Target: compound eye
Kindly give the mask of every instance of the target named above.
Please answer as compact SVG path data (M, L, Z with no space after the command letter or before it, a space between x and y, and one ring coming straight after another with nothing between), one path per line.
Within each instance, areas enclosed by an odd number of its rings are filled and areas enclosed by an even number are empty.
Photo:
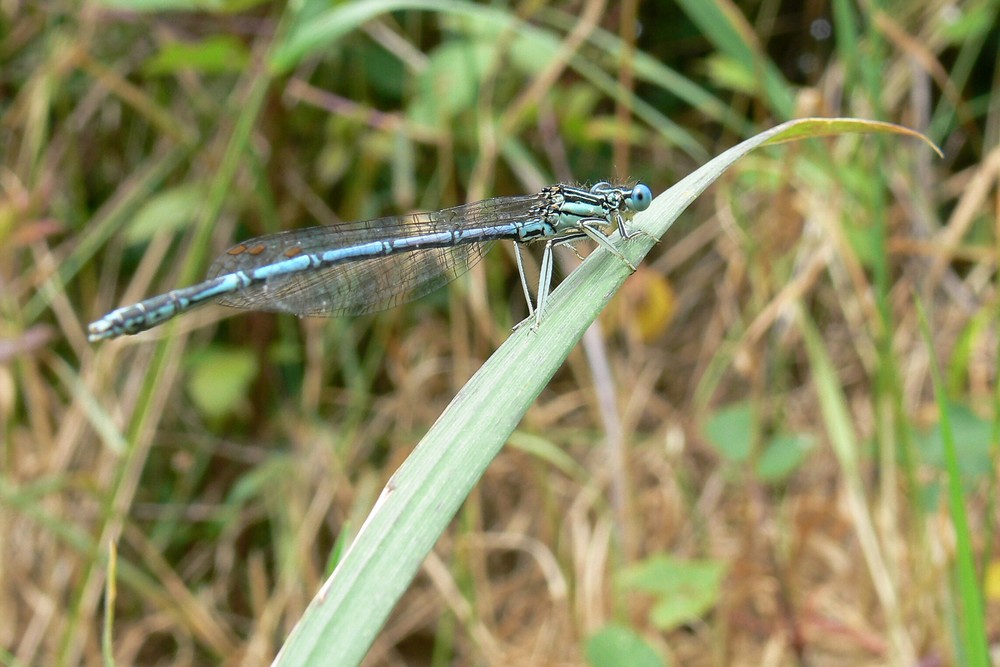
M633 188L628 198L628 204L633 210L638 212L646 210L650 205L653 198L650 188L644 184L640 183Z

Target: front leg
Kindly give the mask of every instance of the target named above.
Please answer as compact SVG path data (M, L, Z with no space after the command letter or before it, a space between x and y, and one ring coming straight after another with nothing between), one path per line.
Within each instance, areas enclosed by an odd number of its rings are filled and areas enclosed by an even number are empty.
M581 231L608 251L618 258L628 266L632 272L636 272L636 267L617 249L607 236L595 225L607 225L608 221L601 219L584 219L578 222L578 226Z
M619 214L616 216L617 228L621 236L626 240L634 238L638 236L645 236L657 242L660 240L655 237L641 228L636 228L630 231L627 227L625 218Z

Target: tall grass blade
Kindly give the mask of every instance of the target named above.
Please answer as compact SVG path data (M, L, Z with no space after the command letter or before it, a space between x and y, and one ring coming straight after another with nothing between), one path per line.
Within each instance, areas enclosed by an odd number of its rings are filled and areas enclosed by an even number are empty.
M398 599L406 590L425 557L541 391L594 320L630 274L627 265L603 250L597 250L551 294L544 319L537 331L521 326L467 383L386 486L358 536L297 625L274 663L280 665L355 664L362 660ZM758 147L806 138L851 132L881 132L923 137L917 133L891 124L849 119L804 119L783 124L760 134L724 152L657 197L649 209L636 217L631 226L646 232L616 245L634 265L639 262L690 203L741 157Z
M986 667L991 664L984 620L984 609L979 578L976 573L975 559L955 441L951 424L950 407L937 358L934 353L933 340L926 312L921 300L917 298L915 303L922 335L930 355L930 371L940 415L940 429L943 442L948 480L948 502L956 539L956 575L959 597L959 622L960 642L954 662L972 667Z

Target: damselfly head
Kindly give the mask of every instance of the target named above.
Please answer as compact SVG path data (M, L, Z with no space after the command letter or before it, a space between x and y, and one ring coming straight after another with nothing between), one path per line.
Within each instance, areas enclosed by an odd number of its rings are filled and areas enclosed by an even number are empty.
M604 180L591 186L590 193L602 195L610 208L616 210L620 210L625 207L634 212L645 211L649 206L653 197L650 188L644 184L640 183L631 188L624 186L616 186Z

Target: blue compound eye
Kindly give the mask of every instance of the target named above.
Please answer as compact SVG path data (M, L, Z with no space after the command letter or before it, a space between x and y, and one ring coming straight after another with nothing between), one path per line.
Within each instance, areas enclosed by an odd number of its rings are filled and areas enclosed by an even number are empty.
M635 211L644 211L650 206L653 196L650 188L644 184L640 183L633 188L628 198L628 202L631 208Z

